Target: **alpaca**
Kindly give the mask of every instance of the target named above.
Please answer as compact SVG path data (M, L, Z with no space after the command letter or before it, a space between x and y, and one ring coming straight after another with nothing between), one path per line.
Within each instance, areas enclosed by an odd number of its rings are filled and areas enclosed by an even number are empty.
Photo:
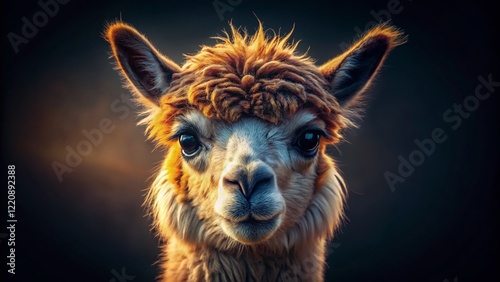
M363 94L390 50L404 41L401 31L389 25L380 25L368 32L348 50L319 67L305 54L297 54L297 43L290 43L291 32L284 36L267 35L261 23L254 35L230 24L230 31L219 37L216 46L203 46L198 53L186 56L186 61L181 67L159 52L142 34L121 21L110 25L104 33L128 88L145 110L141 123L147 125L148 136L166 150L166 156L145 200L158 233L163 242L160 281L323 281L327 244L342 221L346 190L333 159L326 154L327 146L341 142L343 129L354 126L362 108Z

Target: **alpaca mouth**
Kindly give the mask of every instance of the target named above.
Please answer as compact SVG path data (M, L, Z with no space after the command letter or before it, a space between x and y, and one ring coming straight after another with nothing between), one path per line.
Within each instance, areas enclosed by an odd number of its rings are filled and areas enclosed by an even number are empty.
M263 230L267 229L270 227L274 226L277 220L278 220L278 216L276 216L272 218L267 220L258 220L252 217L248 219L234 224L234 225L239 227L240 228L252 228L252 230L258 229Z
M231 237L237 241L244 244L253 244L261 242L269 238L276 231L279 226L281 222L281 215L277 213L277 215L269 219L265 220L260 220L256 219L252 216L248 216L248 218L244 220L240 221L233 221L223 218L222 225L223 230Z
M222 217L223 219L224 220L232 224L239 224L256 225L256 226L263 223L271 222L275 220L279 217L279 214L278 214L267 219L258 219L252 215L248 214L244 219L233 220L235 219L228 219L224 217Z

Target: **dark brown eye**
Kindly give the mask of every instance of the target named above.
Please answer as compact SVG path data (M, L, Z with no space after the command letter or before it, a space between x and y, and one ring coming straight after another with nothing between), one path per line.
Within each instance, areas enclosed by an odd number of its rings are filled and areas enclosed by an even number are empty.
M315 155L318 149L318 147L321 136L320 132L312 130L309 130L304 132L298 137L296 146L308 157L311 157Z
M183 134L179 136L179 143L182 149L182 153L187 157L191 157L195 155L201 147L199 142L197 138L193 135L189 134Z

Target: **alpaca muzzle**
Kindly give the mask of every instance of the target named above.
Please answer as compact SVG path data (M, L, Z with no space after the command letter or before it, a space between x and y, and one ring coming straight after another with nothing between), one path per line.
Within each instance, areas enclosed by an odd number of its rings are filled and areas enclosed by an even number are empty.
M215 210L221 218L223 230L234 239L243 243L252 243L261 241L270 237L277 229L280 225L285 208L285 202L277 186L275 173L268 165L261 161L256 160L243 164L229 165L222 175L219 185L219 193L215 208Z

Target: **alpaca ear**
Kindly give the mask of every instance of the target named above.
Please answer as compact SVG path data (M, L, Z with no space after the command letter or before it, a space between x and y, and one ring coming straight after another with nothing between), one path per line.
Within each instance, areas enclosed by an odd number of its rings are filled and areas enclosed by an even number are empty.
M362 100L362 94L370 84L389 51L394 47L403 43L405 39L400 31L391 26L382 25L376 27L367 33L349 49L339 56L327 62L319 68L320 72L326 77L330 84L331 92L336 98L340 105L346 108L356 107L359 101Z
M105 36L112 48L113 55L117 62L117 65L128 82L127 85L132 92L136 94L138 101L147 107L151 108L159 105L159 98L166 93L171 83L173 74L180 71L180 67L172 61L160 54L146 38L131 26L118 22L109 26L106 31Z

